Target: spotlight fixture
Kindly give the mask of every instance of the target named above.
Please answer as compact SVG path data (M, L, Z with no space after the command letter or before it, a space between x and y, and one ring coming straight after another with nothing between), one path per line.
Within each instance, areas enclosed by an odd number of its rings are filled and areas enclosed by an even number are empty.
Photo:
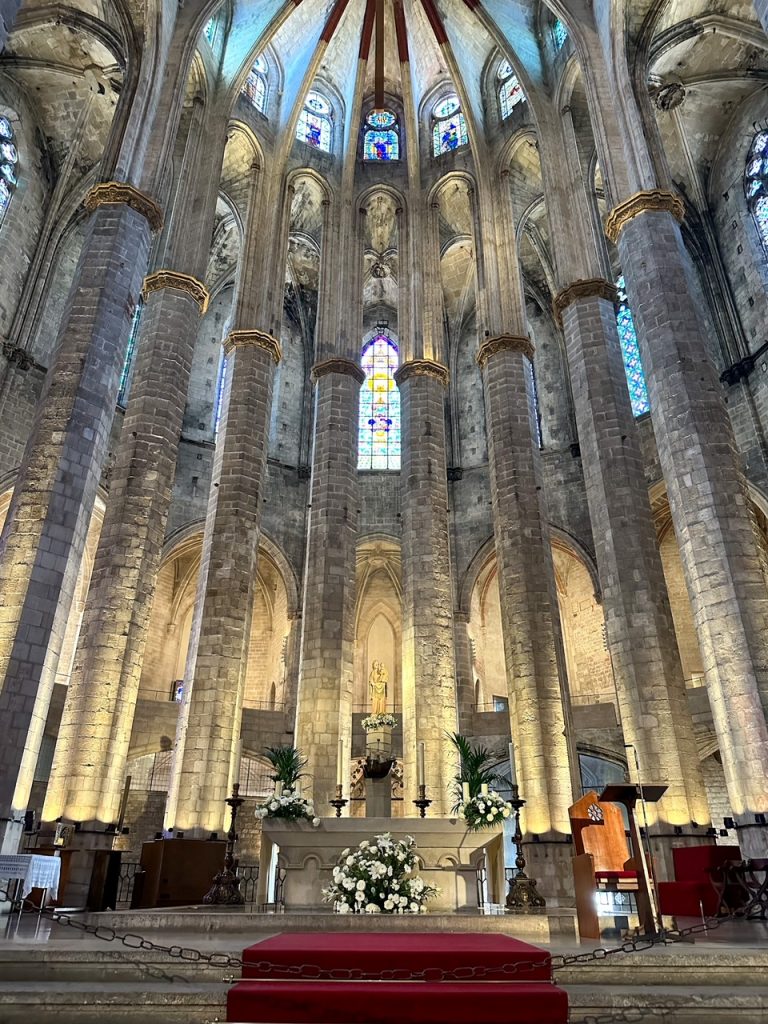
M730 830L735 829L736 825L735 820L731 817L725 817L723 821L724 827L726 830Z
M175 834L174 838L179 839L183 839L184 837L184 832L182 831L176 831Z
M698 822L692 820L691 825L693 829L697 829L701 827Z
M154 834L154 838L155 840L159 840L163 838L163 834L160 830Z
M763 825L763 826L767 824L766 815L765 813L755 813L755 823L759 825Z
M719 830L719 835L722 837L728 837L728 830L725 828L723 828Z
M209 837L209 841L218 841L218 832L211 832L210 836Z
M719 834L717 829L713 827L709 827L706 832L707 837L708 836L715 837Z
M682 826L676 824L673 828L674 834L678 836L683 834L683 830Z

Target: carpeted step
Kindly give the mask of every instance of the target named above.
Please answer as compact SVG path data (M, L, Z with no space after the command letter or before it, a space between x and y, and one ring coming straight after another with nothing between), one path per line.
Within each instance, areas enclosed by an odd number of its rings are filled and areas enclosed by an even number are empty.
M244 949L243 978L279 980L289 978L352 980L359 979L407 980L418 974L418 980L437 981L447 971L456 972L457 981L481 981L546 981L551 978L550 957L547 951L504 935L473 933L295 933L279 935Z
M485 984L452 982L349 982L304 980L296 982L274 981L244 981L235 985L228 994L227 1020L239 1024L394 1024L465 1024L470 1021L480 1024L566 1024L568 1013L567 995L563 990L549 983L494 982Z

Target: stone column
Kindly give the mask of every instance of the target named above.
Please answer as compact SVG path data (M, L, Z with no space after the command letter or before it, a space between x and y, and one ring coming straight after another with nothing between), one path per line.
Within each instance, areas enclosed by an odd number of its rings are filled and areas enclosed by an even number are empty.
M85 201L90 215L86 238L62 322L55 360L47 376L0 543L0 719L4 724L4 740L0 757L0 816L8 841L2 851L16 846L7 824L26 808L51 694L58 657L107 447L130 326L147 263L152 230L160 227L162 216L156 203L128 184L112 182L93 187Z
M206 521L198 595L185 680L192 682L186 687L179 720L166 824L196 836L222 830L233 767L232 757L240 731L243 686L255 582L274 376L281 355L278 340L259 330L235 330L224 340L228 363L225 407Z
M684 210L682 201L672 193L656 190L637 193L613 210L606 223L607 236L618 245L647 378L654 431L695 622L729 795L735 814L745 816L768 810L768 732L765 715L768 704L768 595L759 562L745 479L717 373L709 360L690 284L691 269L679 226ZM765 828L742 834L742 844L766 851Z
M568 808L572 797L570 766L557 653L557 609L555 588L538 453L534 440L534 414L531 376L528 365L533 356L533 346L527 337L503 335L486 339L477 356L483 375L495 540L511 721L521 796L528 802L524 812L526 833L569 832Z
M355 544L357 531L357 435L359 390L365 375L353 361L335 357L317 364L311 373L315 389L315 422L307 554L305 566L301 663L296 726L296 745L308 760L318 814L330 814L329 801L335 797L336 769L339 738L344 739L348 753L351 749L352 694L351 653L354 637Z
M459 731L465 734L472 735L473 712L475 703L473 661L471 644L468 632L469 617L467 613L454 610L454 641L455 663L457 686L457 705L460 727Z
M446 816L456 800L450 785L456 770L457 759L447 734L457 732L458 724L453 642L453 593L451 577L444 401L449 372L444 366L429 360L410 360L397 369L395 379L401 395L402 455L401 482L402 512L403 622L402 682L403 705L405 814L416 814L410 802L416 795L416 753L419 740L425 743L427 797L432 800L431 815Z
M667 795L659 805L649 805L649 813L670 824L707 823L709 814L680 661L625 374L616 323L614 285L603 279L578 280L555 297L554 310L564 329L588 504L602 593L607 637L625 741L635 747L642 782L668 785ZM635 757L628 753L630 777L636 779Z
M170 503L198 318L207 309L208 290L192 276L161 269L144 280L144 306L134 382L116 456L108 502L44 808L44 821L63 816L72 820L108 824L117 820L150 614Z

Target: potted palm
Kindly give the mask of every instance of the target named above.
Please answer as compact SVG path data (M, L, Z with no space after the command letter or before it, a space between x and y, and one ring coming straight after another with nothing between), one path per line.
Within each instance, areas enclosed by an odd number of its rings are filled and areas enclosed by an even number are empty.
M485 746L474 743L461 734L455 733L449 736L458 756L458 763L453 785L456 801L453 811L462 815L469 831L477 831L498 824L513 813L513 806L498 794L494 786L506 779L496 771L497 756Z

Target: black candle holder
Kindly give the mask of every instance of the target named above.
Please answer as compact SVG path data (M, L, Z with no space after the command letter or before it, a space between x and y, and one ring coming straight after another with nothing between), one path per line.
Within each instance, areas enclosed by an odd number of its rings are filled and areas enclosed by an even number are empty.
M508 892L506 900L506 911L526 911L542 909L546 907L546 901L537 889L537 881L525 873L526 861L523 853L522 836L520 825L520 811L527 801L520 799L517 785L513 785L511 803L514 809L515 817L515 830L513 838L517 852L515 861L516 869L508 881Z
M413 801L419 810L419 814L422 819L426 817L426 812L432 801L426 797L426 788L425 784L418 785L419 794L418 798Z
M337 818L341 817L342 810L348 802L347 799L343 798L343 787L341 784L337 784L336 789L336 798L330 801L331 806L335 808Z
M218 904L241 905L245 903L244 895L239 890L240 880L237 874L237 861L234 856L235 846L238 836L236 830L236 819L239 808L245 801L239 797L239 783L234 783L231 797L225 800L231 811L231 820L227 840L225 857L223 870L217 873L209 890L203 897L203 904Z

